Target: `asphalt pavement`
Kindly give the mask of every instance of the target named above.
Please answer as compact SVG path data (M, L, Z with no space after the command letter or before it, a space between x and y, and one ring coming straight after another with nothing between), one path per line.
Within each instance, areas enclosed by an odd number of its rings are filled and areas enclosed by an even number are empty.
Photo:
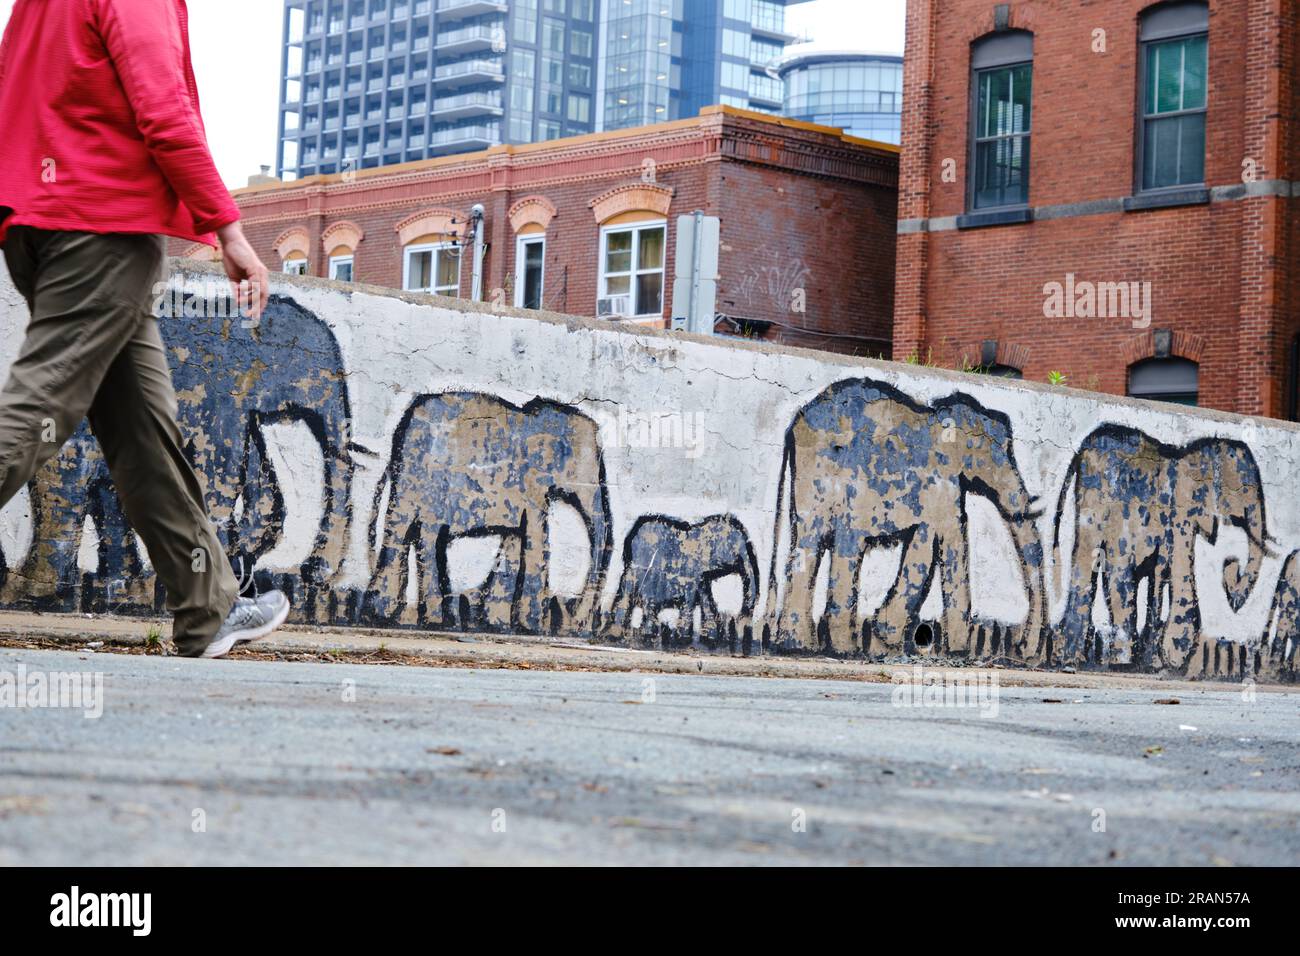
M911 864L1294 865L1300 862L1300 694L1259 689L1166 689L1154 680L1114 688L999 687L958 707L889 684L828 680L277 662L250 660L199 661L137 655L0 648L0 864L80 865L139 864ZM4 697L4 681L32 690L35 675L82 674L82 707L18 707ZM102 698L94 700L95 673L102 674Z

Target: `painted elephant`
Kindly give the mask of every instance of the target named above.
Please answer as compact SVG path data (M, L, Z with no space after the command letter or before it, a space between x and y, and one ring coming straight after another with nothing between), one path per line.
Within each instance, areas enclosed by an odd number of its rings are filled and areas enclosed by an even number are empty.
M190 459L203 483L210 515L238 573L247 579L255 562L274 547L282 535L284 500L267 455L264 427L277 423L303 423L318 443L324 462L320 519L310 558L301 567L301 579L310 594L324 588L342 562L350 517L353 470L349 403L340 349L328 325L290 299L274 295L258 326L244 329L239 317L212 318L218 308L194 308L160 319L177 398L177 418ZM117 606L122 602L108 591L119 585L132 595L129 603L153 604L153 580L142 573L142 555L119 506L104 460L86 422L29 485L33 515L33 546L5 586L4 602L71 607L82 528L88 514L94 520L100 539L94 597L82 594L83 607Z
M654 515L639 518L626 537L623 550L623 570L617 594L602 636L611 640L622 640L630 630L632 613L639 607L642 611L640 630L657 630L657 618L663 610L674 607L679 613L674 635L675 642L689 644L695 609L701 612L701 641L713 645L725 637L734 643L739 635L747 644L758 588L757 558L743 525L731 515L713 515L695 523ZM737 574L742 584L742 607L734 621L724 622L711 589L714 581Z
M468 626L467 616L486 615L481 625L537 633L549 622L549 630L591 634L611 552L611 528L604 462L596 422L568 406L537 398L521 407L489 395L468 392L423 395L413 400L396 430L386 477L377 492L376 513L386 486L388 498L380 542L372 534L372 551L377 551L372 581L364 598L362 618L389 623L398 620L405 606L409 570L405 558L414 545L419 586L418 623ZM569 504L583 519L590 542L590 562L582 594L564 602L552 589L547 524L555 502ZM503 545L496 569L471 602L468 595L453 596L447 565L448 546L458 537L501 536ZM511 544L517 549L518 562L503 558Z
M890 385L857 378L833 385L801 409L788 429L778 491L767 609L771 643L776 650L879 654L914 651L919 612L937 572L944 603L943 624L930 649L953 654L997 653L1031 661L1041 652L1043 616L1042 547L1034 525L1033 503L1016 465L1009 419L958 393L929 406L920 405ZM972 636L984 634L972 617L966 499L971 493L987 498L1009 528L1018 556L1030 610L1023 625L1006 627L1004 644L972 647ZM861 567L869 548L900 545L903 555L899 573L879 612L859 630L855 625ZM822 562L829 562L826 606L820 624L814 620L814 589ZM783 575L779 574L778 556L784 530L790 544ZM786 584L784 601L776 612L778 579Z
M33 539L24 559L6 579L1 600L6 604L49 610L73 610L79 587L82 598L80 610L152 612L157 599L154 576L147 570L134 535L122 511L99 446L84 420L70 439L29 484ZM93 520L97 536L97 572L81 576L78 560L85 518Z
M1246 562L1226 561L1221 577L1229 605L1239 611L1258 581L1262 560L1269 554L1263 486L1253 453L1243 442L1212 437L1181 446L1166 445L1133 428L1109 424L1098 427L1082 441L1063 483L1057 508L1053 544L1058 575L1062 569L1061 536L1067 496L1073 489L1075 528L1064 615L1058 629L1060 662L1198 671L1200 664L1191 662L1201 639L1201 617L1194 570L1195 542L1199 536L1213 545L1223 525L1242 528L1249 542ZM1092 622L1092 607L1100 576L1110 615L1110 634L1098 633ZM1139 592L1144 581L1147 587L1144 613L1139 621Z

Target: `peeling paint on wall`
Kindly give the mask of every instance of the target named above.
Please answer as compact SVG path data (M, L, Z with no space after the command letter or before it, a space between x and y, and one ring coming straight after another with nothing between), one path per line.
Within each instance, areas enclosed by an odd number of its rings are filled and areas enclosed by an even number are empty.
M638 646L892 658L907 655L1051 666L1294 680L1300 632L1300 504L1294 491L1300 430L1290 426L837 356L626 331L607 324L520 313L278 277L270 311L254 329L201 304L213 276L199 269L182 277L199 305L161 318L177 388L179 420L224 545L248 588L283 587L294 597L296 620L348 625L556 634ZM4 606L140 614L164 607L141 545L122 515L94 438L84 426L0 517ZM14 352L27 314L9 287L0 288L5 347ZM645 438L628 422L691 422Z

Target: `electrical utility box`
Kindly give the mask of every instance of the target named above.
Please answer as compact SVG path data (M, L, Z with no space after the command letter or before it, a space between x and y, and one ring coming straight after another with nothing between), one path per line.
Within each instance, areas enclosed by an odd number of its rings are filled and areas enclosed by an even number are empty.
M697 211L693 214L678 217L673 294L672 329L707 335L713 335L716 309L717 286L719 277L720 220Z

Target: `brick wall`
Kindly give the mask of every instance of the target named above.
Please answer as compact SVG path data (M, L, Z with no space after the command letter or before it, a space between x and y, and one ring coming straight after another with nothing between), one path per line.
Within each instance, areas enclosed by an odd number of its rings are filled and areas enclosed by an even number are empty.
M952 367L978 358L981 342L992 340L1021 359L1026 378L1042 380L1053 370L1065 373L1073 385L1123 394L1130 361L1150 356L1151 333L1124 319L1057 319L1043 317L1044 284L1075 278L1095 282L1151 281L1154 329L1170 330L1199 364L1201 404L1256 415L1284 415L1287 410L1290 343L1296 334L1295 199L1271 196L1225 197L1207 205L1138 212L1104 211L1081 215L1077 204L1117 201L1133 192L1139 14L1149 0L1024 0L1008 4L1009 26L1034 33L1033 123L1030 198L1036 222L958 231L950 219L966 211L970 43L995 29L995 4L982 0L909 0L905 97L895 355L915 354ZM1296 182L1296 0L1213 0L1211 4L1206 182L1209 187L1241 187L1245 157L1255 160L1257 180ZM1098 30L1105 31L1105 52L1093 52ZM1067 205L1074 208L1066 218L1047 218Z

